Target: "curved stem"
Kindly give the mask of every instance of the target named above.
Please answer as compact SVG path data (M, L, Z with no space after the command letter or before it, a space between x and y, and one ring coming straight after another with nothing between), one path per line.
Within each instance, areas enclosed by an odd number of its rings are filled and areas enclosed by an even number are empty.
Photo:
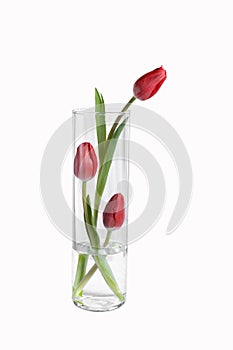
M108 135L108 136L107 140L111 139L117 126L123 115L124 114L120 114L116 119ZM121 112L122 113L126 112L127 110L130 106L136 99L137 98L133 96L124 107Z

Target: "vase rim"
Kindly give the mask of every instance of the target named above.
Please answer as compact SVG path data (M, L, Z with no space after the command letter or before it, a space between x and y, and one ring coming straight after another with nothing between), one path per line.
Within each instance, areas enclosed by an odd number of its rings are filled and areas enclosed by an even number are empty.
M109 114L111 115L120 114L128 116L130 115L131 111L130 109L126 111L122 112L121 110L108 110L104 112L98 111L96 111L90 108L76 108L72 110L72 114L75 115L90 114Z

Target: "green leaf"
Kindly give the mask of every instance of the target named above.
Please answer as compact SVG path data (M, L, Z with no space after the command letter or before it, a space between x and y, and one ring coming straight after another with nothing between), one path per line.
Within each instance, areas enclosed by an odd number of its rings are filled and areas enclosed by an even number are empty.
M118 127L115 131L112 137L108 142L106 146L106 153L104 162L100 169L98 176L97 183L97 192L99 197L101 197L103 193L107 179L110 168L117 143L119 137L125 126L128 116ZM95 204L95 208L97 207Z
M101 95L95 87L95 101L96 121L96 130L97 134L98 146L99 159L100 165L102 164L104 156L104 152L106 137L106 132L105 113L105 105L104 100L102 94Z

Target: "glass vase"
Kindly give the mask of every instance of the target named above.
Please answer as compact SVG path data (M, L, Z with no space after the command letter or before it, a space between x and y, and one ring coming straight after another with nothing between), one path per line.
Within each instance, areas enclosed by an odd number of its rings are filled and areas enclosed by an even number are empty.
M114 110L100 110L86 109L86 110L73 110L74 167L73 186L73 210L74 214L73 227L73 239L72 262L73 271L72 296L74 304L81 308L92 311L108 311L120 307L126 299L127 265L127 235L128 213L128 182L129 136L129 111L125 112Z

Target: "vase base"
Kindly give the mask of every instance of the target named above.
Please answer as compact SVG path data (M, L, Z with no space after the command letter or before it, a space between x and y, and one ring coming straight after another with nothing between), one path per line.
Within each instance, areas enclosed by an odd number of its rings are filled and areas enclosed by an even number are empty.
M102 297L104 296L98 297L83 296L80 300L73 300L74 304L78 307L85 310L96 312L100 312L111 311L116 309L123 305L126 301L120 302L118 298L113 296L109 297L110 296Z

